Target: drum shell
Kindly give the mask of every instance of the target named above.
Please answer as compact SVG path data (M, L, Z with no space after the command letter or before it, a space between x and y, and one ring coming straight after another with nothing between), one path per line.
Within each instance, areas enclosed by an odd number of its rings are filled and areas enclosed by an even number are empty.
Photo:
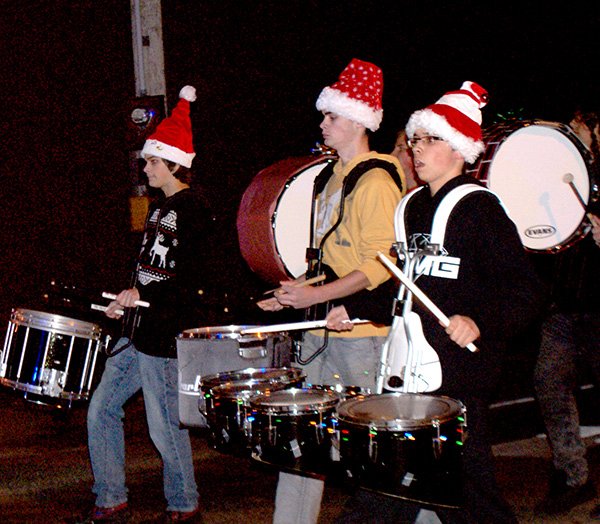
M340 395L332 391L307 388L293 388L254 398L250 400L249 412L247 416L250 423L250 437L252 449L252 458L260 463L269 465L281 470L310 477L321 478L326 477L330 469L332 458L332 440L335 433L335 407L341 399Z
M462 449L466 427L463 407L459 402L449 398L403 393L388 393L381 395L373 395L341 402L336 412L339 444L340 460L350 482L369 490L431 506L458 507L462 504ZM379 410L372 414L372 421L362 416L356 417L352 415L353 408L364 401L368 412L368 403L373 402L387 401L391 409L387 415ZM424 418L410 413L417 403L430 402L438 403L447 411L437 416L433 413ZM406 409L407 417L394 420L398 406L402 409ZM421 411L418 405L415 412Z
M280 161L260 171L252 181L244 193L238 210L237 227L241 254L253 271L266 281L277 285L282 280L298 277L304 273L307 267L305 253L310 241L310 218L312 206L312 191L314 179L325 166L335 158L328 155L295 157ZM294 209L286 209L293 204Z
M252 326L225 326L203 327L186 330L177 337L179 409L180 422L187 427L209 427L205 415L206 409L202 395L201 388L203 378L221 372L251 368L279 368L289 366L291 358L292 340L286 333L254 334L241 335L242 330Z
M247 414L250 400L258 395L263 395L283 389L300 387L305 376L299 368L265 368L257 369L251 368L238 371L222 373L206 377L203 381L201 388L206 411L205 415L211 432L211 440L214 448L221 452L241 456L250 456L250 444Z
M98 325L51 313L25 309L15 308L11 314L11 318L0 360L0 383L24 392L27 398L42 403L58 403L62 401L87 400L95 384L98 357L107 345L108 338L102 338L102 330Z

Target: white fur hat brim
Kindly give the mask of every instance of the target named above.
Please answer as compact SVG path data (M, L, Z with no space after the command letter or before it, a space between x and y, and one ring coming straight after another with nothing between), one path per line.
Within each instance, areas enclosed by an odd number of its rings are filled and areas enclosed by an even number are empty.
M406 126L406 131L409 139L413 137L416 129L424 129L425 131L441 138L448 142L454 150L458 151L464 157L466 162L472 164L483 151L485 147L483 141L479 140L475 140L463 134L449 124L447 120L442 116L429 109L423 109L412 114Z
M325 87L320 94L317 100L316 105L317 110L334 113L362 125L372 131L376 131L380 126L383 116L383 109L376 110L367 104L356 99L351 98L344 93L336 89L329 87Z
M195 158L195 153L188 153L178 148L169 145L154 139L146 140L141 153L142 157L153 156L169 160L187 168L191 167L194 156Z

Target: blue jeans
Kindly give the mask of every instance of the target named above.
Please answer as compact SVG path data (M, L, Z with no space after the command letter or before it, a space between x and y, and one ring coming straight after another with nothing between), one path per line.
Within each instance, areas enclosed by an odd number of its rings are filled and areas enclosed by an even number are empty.
M127 501L127 491L125 480L124 403L142 388L150 437L161 455L163 463L164 494L168 504L167 511L191 511L198 506L198 493L195 480L191 446L188 430L180 428L178 410L178 373L177 360L150 356L137 351L133 345L108 359L100 382L91 399L87 416L88 430L88 443L94 479L93 491L97 496L96 505L102 507L112 507ZM127 339L121 339L116 347L120 347Z

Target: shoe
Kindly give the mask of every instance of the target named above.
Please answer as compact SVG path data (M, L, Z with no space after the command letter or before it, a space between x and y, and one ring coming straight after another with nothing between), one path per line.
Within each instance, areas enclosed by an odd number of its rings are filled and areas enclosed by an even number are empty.
M592 482L589 480L584 485L572 487L565 484L559 486L555 484L551 486L550 490L547 496L541 503L536 506L536 512L548 515L555 515L568 512L574 507L593 499L597 496L596 489Z
M590 519L596 520L600 520L600 505L599 503L590 513Z
M117 506L107 508L103 507L94 506L88 515L82 520L77 520L75 524L93 524L97 523L110 524L124 524L128 522L130 517L127 501Z
M186 522L199 524L203 522L201 512L199 506L193 510L188 512L174 511L167 511L166 518L166 523L179 522Z

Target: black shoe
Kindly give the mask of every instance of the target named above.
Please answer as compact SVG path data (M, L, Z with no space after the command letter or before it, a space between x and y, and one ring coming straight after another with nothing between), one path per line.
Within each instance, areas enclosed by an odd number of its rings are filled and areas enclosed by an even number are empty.
M548 515L555 515L568 512L574 507L593 499L597 496L596 489L592 481L588 480L584 485L572 487L565 484L559 486L555 484L551 486L549 493L545 499L541 503L536 506L536 512Z
M600 505L599 503L590 513L590 518L594 520L600 520Z

